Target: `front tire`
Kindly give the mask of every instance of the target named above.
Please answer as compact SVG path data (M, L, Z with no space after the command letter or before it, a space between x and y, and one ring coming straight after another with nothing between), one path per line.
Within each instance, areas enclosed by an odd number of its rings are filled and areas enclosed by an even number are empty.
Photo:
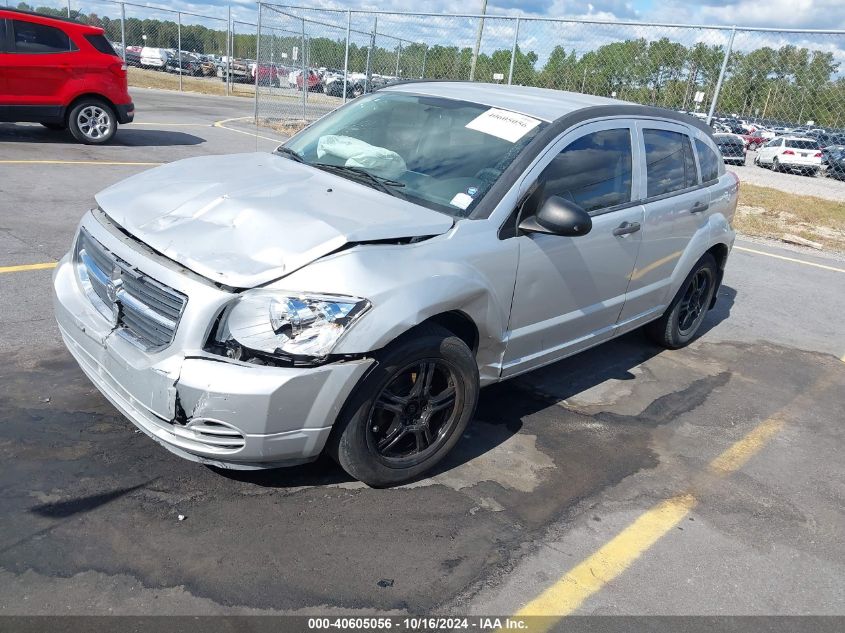
M345 471L357 479L373 487L392 486L412 479L429 470L448 454L461 437L476 408L480 389L477 364L472 352L463 341L444 328L434 325L424 325L389 345L377 355L375 366L356 389L344 407L329 440L328 451Z
M74 138L81 143L96 145L107 143L114 136L117 126L117 121L113 108L103 101L98 99L84 99L75 105L71 110L68 116L68 126Z
M646 331L650 338L660 345L670 349L676 349L686 346L695 336L705 318L716 289L717 277L717 264L712 255L707 253L699 260L685 279L678 292L662 317L646 326Z

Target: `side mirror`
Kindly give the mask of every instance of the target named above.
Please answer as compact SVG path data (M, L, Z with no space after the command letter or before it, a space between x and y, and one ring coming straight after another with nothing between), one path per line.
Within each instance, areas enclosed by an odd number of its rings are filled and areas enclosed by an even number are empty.
M519 225L519 229L527 233L544 233L562 236L579 236L588 234L592 227L592 220L589 214L581 207L575 203L558 196L551 196L545 201L536 214L523 220Z

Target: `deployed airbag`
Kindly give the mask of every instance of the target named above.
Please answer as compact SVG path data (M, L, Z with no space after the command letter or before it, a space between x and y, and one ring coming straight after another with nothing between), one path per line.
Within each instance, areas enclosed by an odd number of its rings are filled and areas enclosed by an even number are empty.
M405 161L400 155L393 151L385 148L372 145L356 138L338 135L324 135L318 140L317 157L322 160L326 155L342 159L345 166L361 168L381 177L392 179L396 178L407 170Z

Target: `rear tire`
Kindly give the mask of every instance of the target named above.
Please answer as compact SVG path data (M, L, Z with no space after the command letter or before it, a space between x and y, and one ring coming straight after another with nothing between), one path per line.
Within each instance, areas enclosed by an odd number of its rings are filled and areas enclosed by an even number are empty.
M705 318L716 288L717 278L717 263L711 254L706 253L696 264L685 279L678 292L662 317L646 326L646 332L651 339L660 345L670 349L677 349L685 346L692 341Z
M327 445L327 451L348 474L373 487L392 486L412 479L429 470L448 454L461 437L475 410L480 390L477 364L472 352L463 341L444 328L434 325L425 325L402 337L382 350L376 357L376 364L357 387L343 408Z
M71 110L68 116L68 126L74 138L81 143L96 145L104 144L110 141L117 129L117 121L115 113L111 106L101 100L86 98L76 104Z
M781 171L781 167L779 162L777 158L774 158L772 162L772 170L776 172L780 172Z

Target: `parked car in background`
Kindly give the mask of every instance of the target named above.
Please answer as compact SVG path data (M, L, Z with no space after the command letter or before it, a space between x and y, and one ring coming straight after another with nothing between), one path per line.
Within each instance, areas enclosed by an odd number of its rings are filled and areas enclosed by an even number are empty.
M303 463L327 452L352 476L373 486L388 486L417 478L443 459L464 436L483 388L580 352L643 326L656 342L673 350L691 343L715 301L735 235L732 225L739 189L738 178L725 170L707 125L677 113L603 98L541 89L452 82L394 85L326 115L272 152L186 159L145 171L100 192L53 276L55 314L63 341L88 377L139 429L180 457L220 467L252 469ZM165 193L182 181L191 184L176 197Z
M227 81L227 70L231 82L236 83L248 83L254 80L248 61L239 59L230 59L228 64L221 63L217 70L217 75L223 82Z
M126 46L125 51L125 62L127 66L137 67L141 67L140 58L142 47L134 46Z
M750 131L745 131L740 135L749 150L754 151L766 143L770 140L761 135L758 131L748 132Z
M118 125L131 122L134 116L134 108L127 86L126 67L100 28L65 19L59 19L23 11L0 8L0 35L5 35L5 39L0 39L0 80L5 84L0 97L0 122L37 122L52 130L69 129L75 139L85 144L100 144L108 142L114 135Z
M308 68L307 75L307 90L310 92L323 92L324 88L322 80L319 74L314 70ZM295 86L300 92L303 88L303 74L301 70L295 74Z
M202 61L194 54L188 52L182 51L169 56L166 65L166 71L173 73L180 73L195 76L203 74L202 69Z
M170 54L166 49L153 47L143 47L140 54L140 67L164 71L170 58Z
M267 86L280 87L280 78L276 66L272 64L253 62L249 64L249 78L252 83L256 83L256 72L258 76L257 81L260 86Z
M845 162L845 143L841 144L824 147L821 152L822 154L821 163L826 175L836 178L841 179L845 176Z
M754 161L756 165L770 167L775 171L795 171L809 175L816 175L819 171L821 164L822 153L815 138L787 136L773 139L759 149Z
M212 56L208 56L201 61L200 67L200 71L203 76L207 76L212 77L217 75L217 70L221 62L217 59Z
M324 78L324 90L327 95L338 97L342 97L344 89L344 77L341 75L330 75L326 78ZM354 82L350 79L347 79L346 84L346 96L351 97L355 96Z
M744 165L745 163L747 149L743 138L738 135L723 133L715 133L714 139L725 163L730 163Z

